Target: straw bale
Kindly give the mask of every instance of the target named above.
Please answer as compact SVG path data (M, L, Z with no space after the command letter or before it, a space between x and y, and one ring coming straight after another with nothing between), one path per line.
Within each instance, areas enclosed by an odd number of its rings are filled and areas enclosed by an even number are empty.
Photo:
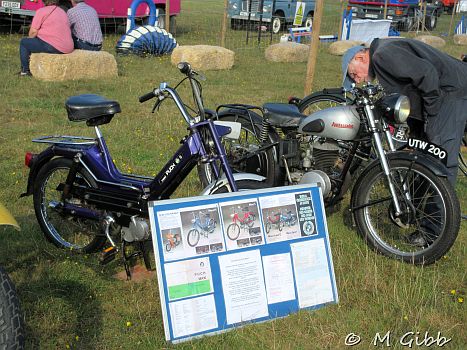
M444 47L446 43L445 40L439 37L430 35L421 35L416 37L415 38L415 39L423 42L435 48L440 48Z
M456 45L467 46L467 34L455 34L453 38L454 42Z
M114 56L107 52L100 51L75 50L69 54L53 54L39 53L31 55L30 64L30 69L33 76L39 80L50 81L59 81L89 79L98 79L118 76L117 64Z
M284 42L276 44L270 45L265 51L265 56L266 60L274 62L305 62L308 60L309 52L309 45L302 44L293 42Z
M328 49L329 53L333 55L340 56L344 55L346 51L354 46L361 45L365 44L364 43L363 41L347 40L343 40L345 41L337 41L333 43L330 44Z
M197 70L220 70L231 69L234 64L235 53L232 51L219 46L201 45L186 45L184 46L179 46L174 49L171 55L171 60L172 64L176 65L180 62L189 62L193 68Z

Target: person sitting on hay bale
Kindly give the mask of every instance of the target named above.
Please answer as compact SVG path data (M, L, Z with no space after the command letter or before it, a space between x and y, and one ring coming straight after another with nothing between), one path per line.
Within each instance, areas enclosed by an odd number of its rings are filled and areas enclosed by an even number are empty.
M20 53L21 67L20 76L31 76L29 66L29 62L31 53L39 53L62 54L71 53L74 48L73 40L71 35L71 31L67 15L63 9L58 6L58 0L43 0L45 7L38 9L32 21L28 36L28 38L21 39L20 44Z
M95 51L101 51L103 38L97 11L94 8L86 4L84 0L71 0L72 7L67 13L71 27L75 50L76 49Z

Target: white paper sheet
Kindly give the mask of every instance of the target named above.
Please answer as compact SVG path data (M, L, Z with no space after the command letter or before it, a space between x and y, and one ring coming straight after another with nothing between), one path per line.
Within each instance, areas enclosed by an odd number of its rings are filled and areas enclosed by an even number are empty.
M218 324L214 296L213 294L206 296L190 299L173 302L169 303L169 306L173 332L175 338L206 331L211 329L218 328Z
M246 321L268 316L268 310L260 251L258 249L244 252L219 256L219 261L226 311L227 324L232 324Z
M291 249L299 303L300 308L313 306L333 301L333 291L328 269L326 252L324 239L318 239L311 241L305 241L291 244Z
M282 253L284 254L279 254L264 256L262 258L265 278L268 303L272 304L295 299L294 281L292 267L291 258L289 253Z

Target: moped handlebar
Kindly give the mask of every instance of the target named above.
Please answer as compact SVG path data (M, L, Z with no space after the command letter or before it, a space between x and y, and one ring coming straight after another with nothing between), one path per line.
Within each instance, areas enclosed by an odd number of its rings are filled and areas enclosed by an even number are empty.
M142 103L147 101L155 97L156 96L154 91L152 91L150 92L145 94L139 97L139 102Z

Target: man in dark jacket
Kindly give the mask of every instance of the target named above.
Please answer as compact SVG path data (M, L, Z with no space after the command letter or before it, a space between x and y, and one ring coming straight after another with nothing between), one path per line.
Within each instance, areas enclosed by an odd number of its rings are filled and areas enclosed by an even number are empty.
M354 47L348 50L343 58L344 88L349 89L352 83L368 82L376 78L388 93L400 93L408 96L411 103L411 116L424 121L422 127L429 141L443 147L448 153L447 165L449 181L455 186L458 166L458 156L467 118L467 64L422 42L410 39L375 39L369 48L359 47Z

